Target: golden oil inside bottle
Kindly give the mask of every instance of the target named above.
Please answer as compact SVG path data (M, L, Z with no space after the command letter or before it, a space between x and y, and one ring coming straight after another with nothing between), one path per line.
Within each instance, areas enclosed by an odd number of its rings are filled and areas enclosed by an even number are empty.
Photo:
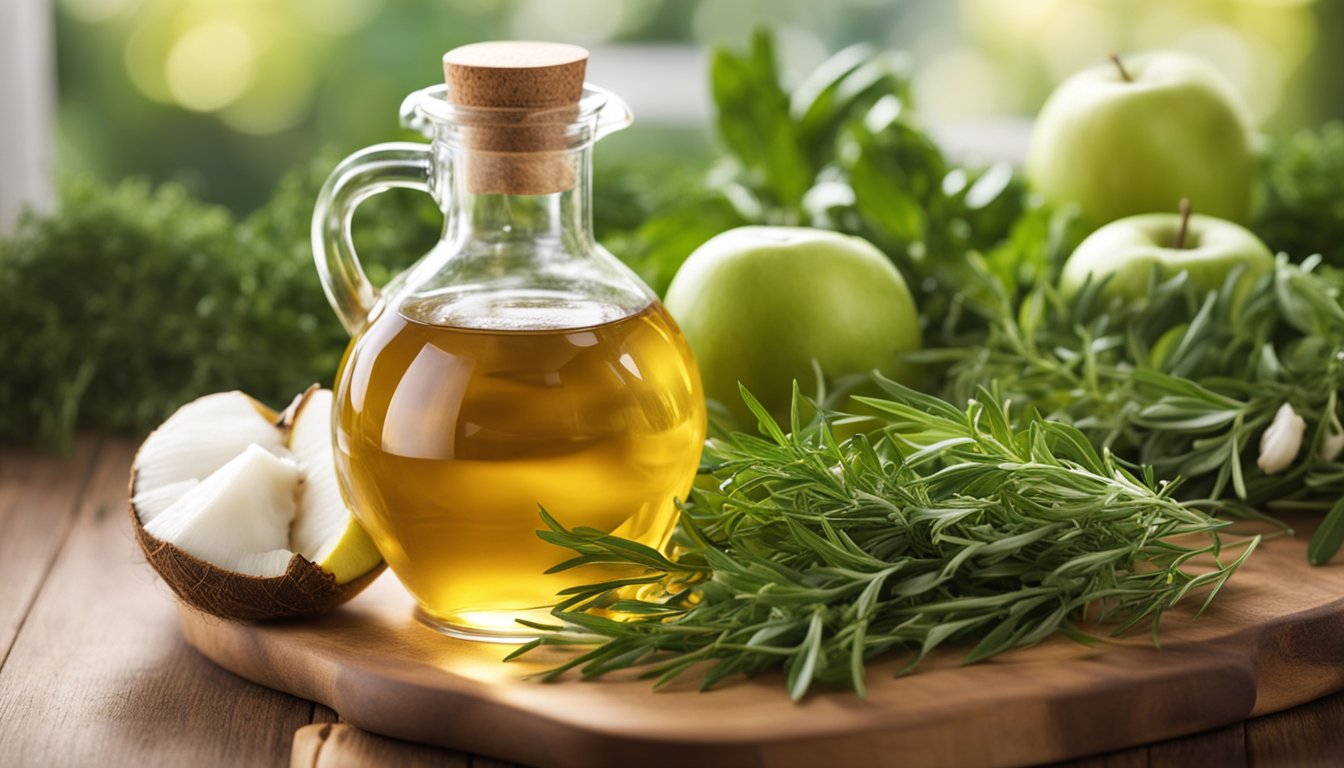
M547 576L544 571L576 554L538 539L541 507L568 527L587 526L663 548L676 518L674 498L684 498L693 480L705 434L706 417L698 373L686 342L661 304L655 302L634 316L584 327L535 330L482 330L417 322L415 309L384 313L351 347L337 381L337 453L353 509L428 620L448 633L479 639L527 636L515 618L549 619L538 607L554 604L562 588L612 577L611 571L588 566ZM563 326L565 319L542 307L539 319ZM603 317L601 306L578 317Z

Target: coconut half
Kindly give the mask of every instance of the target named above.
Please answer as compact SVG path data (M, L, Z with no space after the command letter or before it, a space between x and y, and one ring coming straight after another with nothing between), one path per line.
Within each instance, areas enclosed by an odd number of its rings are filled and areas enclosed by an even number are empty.
M280 415L240 392L215 393L185 405L145 440L133 463L130 484L130 513L136 534L148 560L183 602L222 618L246 620L306 616L325 612L356 595L382 571L383 563L375 547L343 501L335 473L331 442L332 394L313 386Z

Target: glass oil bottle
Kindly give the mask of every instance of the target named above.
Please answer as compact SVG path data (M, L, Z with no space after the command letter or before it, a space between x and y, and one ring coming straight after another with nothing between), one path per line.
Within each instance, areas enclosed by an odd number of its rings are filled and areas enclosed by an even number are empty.
M353 337L337 377L335 427L337 468L347 500L428 622L450 635L508 642L531 635L516 619L548 620L545 609L565 587L612 577L590 566L548 575L544 571L575 554L540 540L541 508L568 527L587 526L664 548L677 514L674 500L689 492L705 434L705 406L695 362L675 323L649 289L593 239L590 188L592 143L629 122L629 112L617 98L582 81L587 52L574 46L538 43L482 43L453 50L444 56L446 84L412 94L403 105L403 119L432 135L432 144L384 144L358 152L336 169L322 193L314 218L315 256L329 299ZM370 194L398 185L434 194L446 216L442 239L430 253L381 290L368 283L349 242L349 220L355 206Z

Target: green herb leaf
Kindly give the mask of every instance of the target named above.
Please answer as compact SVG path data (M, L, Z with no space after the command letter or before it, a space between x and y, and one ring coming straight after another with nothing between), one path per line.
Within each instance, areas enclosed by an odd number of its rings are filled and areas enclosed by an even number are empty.
M1331 508L1323 519L1309 543L1308 552L1308 561L1314 565L1325 565L1344 544L1344 497L1341 497Z
M719 47L713 54L710 67L712 93L718 109L718 126L720 135L747 172L773 197L772 202L787 209L799 209L803 195L813 182L813 172L802 148L797 127L789 114L789 98L781 88L775 60L773 38L768 31L761 30L754 35L749 53L741 56Z

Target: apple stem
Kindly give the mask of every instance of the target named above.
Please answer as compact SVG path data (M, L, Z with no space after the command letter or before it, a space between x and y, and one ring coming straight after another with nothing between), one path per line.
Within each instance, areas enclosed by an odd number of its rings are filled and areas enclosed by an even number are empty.
M1109 57L1114 64L1125 82L1133 82L1133 80L1129 73L1124 66L1118 53L1111 53Z
M1189 220L1191 213L1191 205L1188 198L1182 198L1179 205L1180 217L1180 222L1174 244L1174 249L1184 249L1187 236Z

